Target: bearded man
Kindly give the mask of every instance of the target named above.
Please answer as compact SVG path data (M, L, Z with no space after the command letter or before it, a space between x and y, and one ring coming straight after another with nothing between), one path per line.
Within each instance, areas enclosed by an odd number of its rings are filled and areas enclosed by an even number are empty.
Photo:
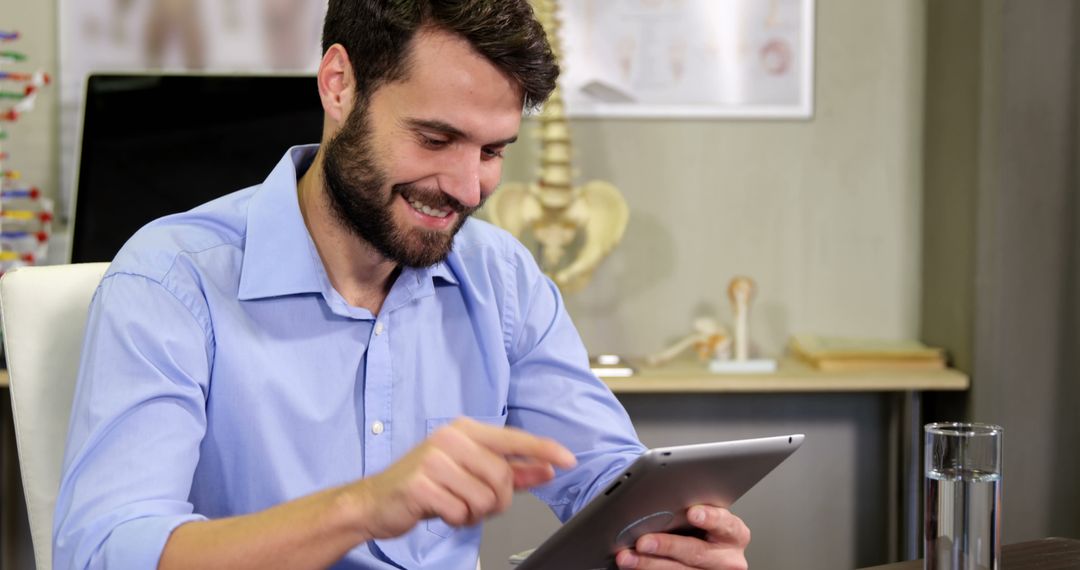
M57 568L475 568L483 520L508 508L515 490L530 489L564 521L578 511L643 450L621 405L589 369L587 355L552 282L541 273L528 251L503 231L469 218L499 183L504 152L518 136L523 109L539 105L553 90L559 69L526 0L330 0L317 83L325 113L323 144L293 147L263 183L144 227L123 247L104 277L91 307L55 519L54 560ZM689 514L706 539L651 533L617 556L622 568L743 568L749 533L739 519L724 509L695 505Z

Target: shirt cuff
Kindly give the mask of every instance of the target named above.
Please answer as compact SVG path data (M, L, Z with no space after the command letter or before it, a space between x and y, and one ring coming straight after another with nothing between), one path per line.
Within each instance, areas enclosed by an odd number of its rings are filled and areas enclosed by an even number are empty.
M193 521L208 520L204 516L192 514L188 515L143 517L125 522L114 528L105 544L105 558L108 567L121 568L157 568L165 545L173 530L182 524Z

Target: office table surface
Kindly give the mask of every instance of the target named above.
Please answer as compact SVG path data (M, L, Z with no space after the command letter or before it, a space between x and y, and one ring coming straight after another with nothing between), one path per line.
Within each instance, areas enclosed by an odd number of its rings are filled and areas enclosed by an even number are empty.
M1047 538L1003 546L1001 570L1063 570L1080 569L1080 540L1065 538ZM864 570L922 570L923 560L913 560L904 562L872 567Z
M795 358L779 358L777 371L770 373L713 373L708 370L707 364L693 359L681 358L661 366L649 366L632 359L627 360L637 370L633 376L624 378L614 377L602 378L616 394L643 393L766 393L881 392L930 391L961 391L969 388L970 380L966 373L953 369L929 370L899 370L877 369L842 371L820 371Z

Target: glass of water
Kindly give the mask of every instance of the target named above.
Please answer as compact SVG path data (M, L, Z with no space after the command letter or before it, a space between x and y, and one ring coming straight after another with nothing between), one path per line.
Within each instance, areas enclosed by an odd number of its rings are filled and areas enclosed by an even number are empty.
M998 570L1000 562L1000 534L1002 490L1002 428L994 425L971 423L933 423L925 425L924 568L928 570Z

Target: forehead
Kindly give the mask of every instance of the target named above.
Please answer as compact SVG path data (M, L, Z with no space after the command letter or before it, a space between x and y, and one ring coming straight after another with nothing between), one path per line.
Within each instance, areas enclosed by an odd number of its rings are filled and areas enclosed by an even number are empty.
M381 110L397 120L410 119L430 120L445 122L466 133L502 138L515 135L520 125L523 102L523 91L519 83L478 52L462 37L445 31L428 29L419 31L411 43L408 72L406 79L381 85L372 95L371 105L375 115Z

